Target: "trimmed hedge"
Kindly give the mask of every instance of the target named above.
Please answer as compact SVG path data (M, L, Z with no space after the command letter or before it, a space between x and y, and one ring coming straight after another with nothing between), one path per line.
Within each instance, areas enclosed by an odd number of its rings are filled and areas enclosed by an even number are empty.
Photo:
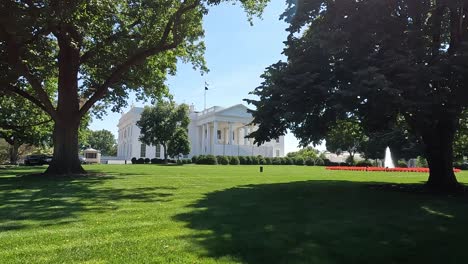
M305 162L303 158L301 157L298 157L294 158L294 165L304 166L305 164Z
M231 156L230 158L230 162L228 162L232 165L239 165L240 163L239 157L235 156Z
M229 165L229 158L226 156L217 156L217 160L218 164L225 165Z

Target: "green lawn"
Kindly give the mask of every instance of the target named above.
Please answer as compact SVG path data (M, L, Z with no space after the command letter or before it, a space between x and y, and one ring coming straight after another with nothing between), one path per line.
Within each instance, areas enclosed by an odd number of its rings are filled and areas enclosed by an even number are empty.
M0 263L411 263L465 263L468 238L468 197L437 196L426 194L372 189L368 184L385 182L404 183L422 183L428 175L411 173L330 172L321 167L265 166L265 173L258 173L258 166L215 166L98 165L85 168L102 176L70 180L57 180L23 175L41 171L45 168L20 168L13 170L0 170ZM459 181L468 182L468 172L457 174Z

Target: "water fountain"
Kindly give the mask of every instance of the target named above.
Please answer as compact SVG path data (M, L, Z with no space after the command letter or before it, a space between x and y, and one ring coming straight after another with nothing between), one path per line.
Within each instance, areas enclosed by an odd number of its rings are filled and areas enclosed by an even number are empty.
M392 159L391 154L390 148L387 146L385 153L384 167L387 168L395 168L395 166Z

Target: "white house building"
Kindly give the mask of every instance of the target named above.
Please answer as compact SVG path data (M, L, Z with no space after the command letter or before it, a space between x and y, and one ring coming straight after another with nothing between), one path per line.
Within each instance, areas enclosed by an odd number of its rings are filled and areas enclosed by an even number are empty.
M276 140L257 146L253 144L253 139L247 139L244 137L251 132L255 131L255 127L249 124L252 120L252 116L247 112L248 108L241 104L226 108L215 106L200 112L196 112L192 106L190 110L190 123L188 129L189 138L191 143L191 152L186 158L198 155L253 156L261 155L265 157L280 157L284 156L284 138L283 136ZM140 130L136 123L140 118L143 108L133 107L130 111L122 115L118 124L118 158L128 160L134 157L139 158L164 158L163 148L159 145L155 146L148 146L139 142Z

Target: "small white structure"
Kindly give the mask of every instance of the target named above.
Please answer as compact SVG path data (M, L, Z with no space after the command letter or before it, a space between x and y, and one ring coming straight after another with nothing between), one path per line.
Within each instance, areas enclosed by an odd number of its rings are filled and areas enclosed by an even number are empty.
M101 155L100 151L97 150L92 148L89 148L83 151L86 163L100 163L101 161Z
M258 128L248 124L252 121L252 115L247 112L248 108L241 104L226 108L215 106L200 112L195 111L192 105L190 110L189 139L191 143L191 153L184 158L189 158L195 155L210 155L243 156L254 156L261 155L265 157L280 157L284 156L284 137L282 136L278 139L259 146L253 145L253 139L247 139L244 137ZM164 154L161 146L148 146L139 142L140 130L135 124L140 118L143 108L133 107L130 111L122 115L119 121L118 128L118 159L130 160L132 157L141 158L163 158Z

